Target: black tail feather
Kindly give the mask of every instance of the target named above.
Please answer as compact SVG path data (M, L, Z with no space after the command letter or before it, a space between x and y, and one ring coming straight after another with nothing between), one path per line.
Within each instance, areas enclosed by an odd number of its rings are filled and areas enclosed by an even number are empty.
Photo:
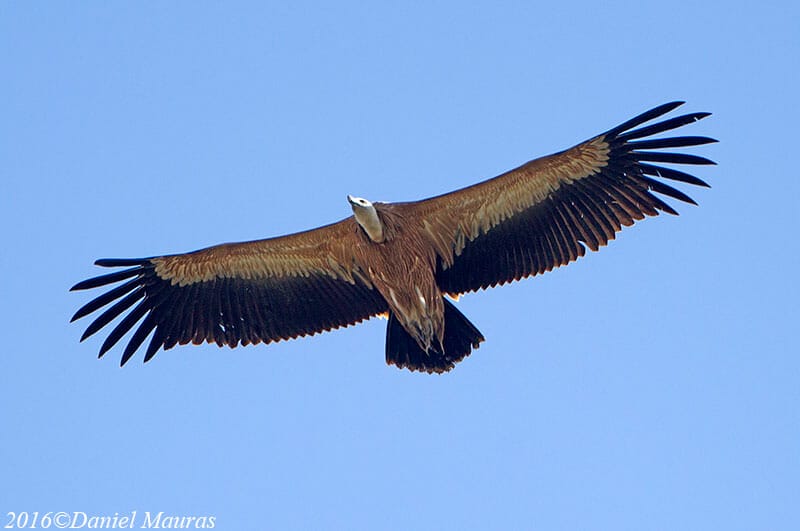
M424 351L408 333L391 311L387 327L386 348L386 363L395 365L399 368L406 368L413 371L423 371L429 373L441 373L449 371L459 362L471 353L472 349L477 349L484 338L480 331L449 301L445 298L444 302L445 312L445 335L442 350L438 344L432 346L428 352Z

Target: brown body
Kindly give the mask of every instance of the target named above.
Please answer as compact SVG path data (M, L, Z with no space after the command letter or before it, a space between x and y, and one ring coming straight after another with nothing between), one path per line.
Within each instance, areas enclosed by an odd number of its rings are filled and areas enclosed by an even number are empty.
M433 246L422 225L415 222L413 208L402 204L394 205L377 203L375 207L384 228L384 241L380 243L373 242L361 232L354 247L356 263L367 270L368 277L386 301L391 311L424 351L428 351L435 344L441 348L444 340L444 310L443 295L437 285L434 274L437 256Z
M115 302L88 327L82 339L92 335L119 315L126 314L101 347L101 356L139 322L122 356L123 365L151 333L145 362L161 348L168 349L177 344L211 342L231 346L287 339L353 324L378 314L388 314L386 360L400 367L429 372L448 371L483 341L481 333L445 298L513 281L564 265L606 244L622 227L661 211L677 213L652 192L693 203L688 196L651 176L708 186L694 176L650 162L674 164L711 164L710 160L688 154L652 151L668 147L685 147L714 142L707 137L679 137L637 140L697 121L708 113L689 114L644 127L634 128L679 106L676 102L653 109L607 132L560 153L532 161L499 177L447 194L417 202L384 204L349 197L355 215L324 227L292 235L251 242L225 244L190 253L140 259L98 260L97 265L133 267L79 283L72 289L85 289L126 281L85 305L73 316L74 320Z

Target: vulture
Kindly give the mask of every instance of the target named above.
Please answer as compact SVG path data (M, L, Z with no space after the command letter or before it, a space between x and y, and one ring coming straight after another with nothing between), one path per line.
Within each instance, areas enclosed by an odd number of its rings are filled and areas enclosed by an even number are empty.
M453 304L460 295L544 273L606 245L622 227L662 212L678 214L660 195L696 205L688 195L663 182L667 180L708 187L701 179L663 164L715 164L711 160L696 155L662 150L709 144L717 140L702 136L652 137L710 116L704 112L685 114L645 125L684 104L674 101L654 108L601 134L553 155L537 158L492 179L445 194L415 202L381 203L347 195L353 215L333 224L298 233L254 241L218 245L187 253L132 259L99 259L95 265L121 269L77 283L71 290L108 289L75 312L72 322L107 307L84 331L81 342L122 316L100 347L100 358L128 332L133 331L120 357L123 366L150 336L143 358L146 363L161 349L168 350L177 345L209 343L231 347L297 338L347 326L378 315L387 317L385 362L414 371L437 373L449 371L484 341L483 335Z

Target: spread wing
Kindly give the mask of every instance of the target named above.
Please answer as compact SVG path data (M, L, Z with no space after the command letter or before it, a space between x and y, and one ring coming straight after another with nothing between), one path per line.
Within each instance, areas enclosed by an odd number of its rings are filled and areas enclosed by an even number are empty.
M687 114L646 126L636 128L677 108L683 102L673 102L654 108L602 134L563 152L534 160L495 178L454 192L409 205L439 254L437 281L444 292L456 294L482 289L544 272L573 261L585 254L585 246L594 251L615 237L615 233L645 217L658 215L659 211L678 214L655 193L693 204L691 197L659 180L666 179L702 186L709 186L697 177L659 164L715 164L710 160L690 154L657 151L663 148L679 148L716 142L711 138L692 136L644 139L705 118L709 113Z
M152 332L152 336L143 361L151 359L160 348L169 349L178 344L211 342L232 347L304 336L356 323L387 310L387 306L354 259L352 249L357 227L353 219L349 218L340 222L313 230L282 237L242 243L224 244L189 253L139 259L100 259L95 264L105 267L123 267L127 269L79 282L72 290L90 289L123 282L88 303L75 313L73 321L114 303L89 325L81 339L91 336L119 316L125 315L110 333L100 349L100 357L112 347L129 331L136 328L122 354L121 365L125 364Z

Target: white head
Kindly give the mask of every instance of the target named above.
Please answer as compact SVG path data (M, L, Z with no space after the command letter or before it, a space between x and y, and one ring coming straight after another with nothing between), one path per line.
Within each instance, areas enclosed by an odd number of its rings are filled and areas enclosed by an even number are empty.
M368 235L372 241L379 243L384 241L383 226L381 221L373 204L369 201L365 199L348 195L347 199L350 204L353 211L355 219Z

